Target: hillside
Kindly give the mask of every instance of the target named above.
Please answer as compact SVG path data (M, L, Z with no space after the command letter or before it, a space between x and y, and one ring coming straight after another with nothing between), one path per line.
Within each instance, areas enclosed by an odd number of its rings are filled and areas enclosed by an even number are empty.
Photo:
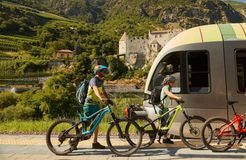
M225 0L225 3L229 4L239 12L243 15L246 16L246 3L233 1L231 0Z
M136 0L69 0L64 1L56 0L10 0L0 2L0 34L5 35L0 37L0 51L19 51L28 49L30 53L39 52L32 55L43 55L50 56L58 49L66 48L73 50L76 45L79 47L79 52L95 53L93 55L98 55L107 54L105 55L117 54L118 46L118 41L121 35L126 31L130 35L134 35L139 36L144 34L150 30L159 30L177 28L189 28L200 25L215 23L243 22L245 17L229 5L222 1L212 0ZM30 49L29 45L34 46Z

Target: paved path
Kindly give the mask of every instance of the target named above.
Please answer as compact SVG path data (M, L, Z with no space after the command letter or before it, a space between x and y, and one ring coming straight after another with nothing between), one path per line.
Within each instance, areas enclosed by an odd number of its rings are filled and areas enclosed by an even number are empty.
M91 149L91 140L85 141L85 143L81 142L78 149L69 155L67 156L57 156L51 153L48 149L45 143L45 135L0 135L0 160L57 160L136 160L140 159L147 160L176 160L180 159L195 160L204 160L219 159L217 160L226 159L230 160L241 159L246 159L246 145L239 148L235 148L223 153L214 153L207 149L201 150L191 150L183 145L181 141L176 141L174 145L154 144L151 148L139 150L138 152L130 157L116 157L111 153L109 149L99 150ZM105 137L100 137L99 140L102 144L106 145Z

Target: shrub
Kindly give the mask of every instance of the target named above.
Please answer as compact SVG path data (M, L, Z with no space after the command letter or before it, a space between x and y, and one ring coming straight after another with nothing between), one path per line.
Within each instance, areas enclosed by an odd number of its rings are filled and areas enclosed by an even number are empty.
M72 84L68 78L63 75L59 75L48 79L45 84L42 101L40 108L43 113L43 115L50 118L65 117L70 117L75 115L76 111L72 106L76 104L75 95L75 88Z
M25 107L20 105L15 106L13 105L11 106L10 106L6 108L1 111L0 110L1 119L4 120L25 120L32 119L33 116L35 111L33 111L35 110L29 107Z
M17 95L11 92L5 91L4 92L0 92L0 109L6 108L7 107L11 105L16 105L17 101Z
M113 80L120 78L125 74L127 73L128 69L126 65L119 59L115 57L110 56L109 58L108 56L109 67L112 73L110 76L110 79Z

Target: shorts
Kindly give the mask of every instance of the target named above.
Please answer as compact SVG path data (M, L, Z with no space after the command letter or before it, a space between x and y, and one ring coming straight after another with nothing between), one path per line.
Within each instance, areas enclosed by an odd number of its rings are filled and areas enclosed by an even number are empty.
M86 116L87 117L91 115L100 110L99 105L85 105L83 106L84 116Z

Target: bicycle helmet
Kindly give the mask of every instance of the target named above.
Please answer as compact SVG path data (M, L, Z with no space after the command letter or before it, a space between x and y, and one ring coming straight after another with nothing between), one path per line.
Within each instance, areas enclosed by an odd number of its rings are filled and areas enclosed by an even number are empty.
M170 83L174 83L176 80L177 79L173 76L168 75L164 78L163 83L163 84Z
M107 66L101 65L96 65L94 69L94 73L97 74L99 74L103 72L107 74L111 73L110 72L110 71Z

